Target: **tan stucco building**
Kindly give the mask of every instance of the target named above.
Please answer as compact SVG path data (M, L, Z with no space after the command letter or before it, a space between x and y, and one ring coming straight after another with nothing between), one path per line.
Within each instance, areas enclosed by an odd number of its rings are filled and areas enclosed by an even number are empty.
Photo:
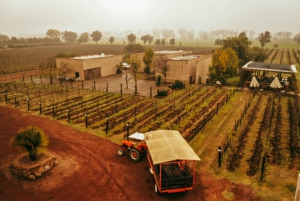
M169 70L166 77L167 82L175 82L175 80L179 80L187 83L198 84L199 79L200 77L201 83L205 83L208 78L207 73L208 75L208 69L212 59L212 54L206 55L191 55L192 51L185 51L179 50L181 51L158 51L154 52L154 57L153 61L162 57L168 59L168 64L170 64ZM161 74L159 69L153 63L153 68L155 72L155 76ZM135 55L142 61L144 55L144 53L136 53ZM143 62L142 62L141 69L143 71L145 66Z
M175 80L180 80L186 83L197 84L198 84L199 79L200 77L201 83L205 83L207 78L208 78L207 73L208 75L208 68L211 62L212 56L210 55L186 55L188 56L183 56L173 57L168 60L168 62L170 65L169 71L167 73L167 82L175 82ZM155 74L159 73L159 70L157 69Z
M57 68L63 68L64 64L67 64L69 69L65 76L69 78L80 78L80 80L90 80L114 74L116 74L116 69L117 71L116 65L119 65L122 60L122 55L107 55L101 54L101 55L79 56L80 57L66 58L56 58L56 62Z

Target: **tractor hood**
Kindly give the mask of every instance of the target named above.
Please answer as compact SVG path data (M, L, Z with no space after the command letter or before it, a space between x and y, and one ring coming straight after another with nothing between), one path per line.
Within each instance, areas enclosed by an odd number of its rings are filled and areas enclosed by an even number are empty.
M153 131L145 133L145 140L148 148L148 152L150 155L152 159L153 164L157 164L174 161L179 160L185 160L200 161L200 159L194 151L178 131L172 130L155 130L157 131Z

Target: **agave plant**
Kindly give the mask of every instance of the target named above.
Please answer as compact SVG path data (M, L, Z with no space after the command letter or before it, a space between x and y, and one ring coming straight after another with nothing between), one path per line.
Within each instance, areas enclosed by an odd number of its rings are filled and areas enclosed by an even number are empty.
M35 160L36 160L38 154L43 153L45 152L47 147L49 143L48 137L44 134L44 131L40 128L32 126L30 126L26 128L19 131L17 135L11 139L10 144L13 146L19 146L24 147L27 151L29 155L30 160L34 161Z

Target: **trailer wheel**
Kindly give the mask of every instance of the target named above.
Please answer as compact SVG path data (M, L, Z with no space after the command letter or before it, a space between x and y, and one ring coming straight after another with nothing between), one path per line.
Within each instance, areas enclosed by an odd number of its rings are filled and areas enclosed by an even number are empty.
M149 170L151 174L154 174L153 170L150 166Z
M124 153L123 149L120 147L119 149L118 147L117 154L120 156L122 156Z
M159 194L160 193L158 188L155 182L155 188L154 189L156 194Z
M133 161L138 162L140 158L140 156L139 151L135 149L131 149L130 152L130 157Z

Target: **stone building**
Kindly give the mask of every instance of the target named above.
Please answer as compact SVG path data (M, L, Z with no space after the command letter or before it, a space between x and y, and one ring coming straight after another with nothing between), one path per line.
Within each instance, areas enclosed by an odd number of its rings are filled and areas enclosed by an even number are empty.
M157 59L166 58L168 59L168 64L170 64L169 70L167 73L166 77L167 82L174 82L175 80L179 80L187 83L198 84L200 80L200 83L205 83L208 78L207 73L208 75L208 68L211 62L212 58L212 54L206 55L191 55L192 51L185 51L179 50L181 51L158 51L154 52L154 57L153 61ZM155 66L153 62L153 70L155 71L155 75L161 74L160 69ZM136 53L135 55L142 61L144 53ZM143 62L141 66L141 71L143 71L145 66Z
M64 76L71 78L83 80L90 80L114 74L116 74L116 69L117 71L116 65L119 65L122 60L122 55L108 55L102 54L100 55L96 55L82 56L70 58L56 58L56 64L58 69L61 68L67 68L67 72Z

